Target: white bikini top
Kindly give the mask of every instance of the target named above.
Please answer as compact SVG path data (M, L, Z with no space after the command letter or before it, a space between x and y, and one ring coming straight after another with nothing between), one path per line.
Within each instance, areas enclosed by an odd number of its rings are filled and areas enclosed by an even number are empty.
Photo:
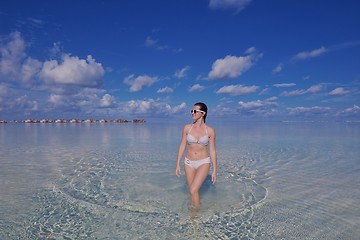
M190 144L200 144L205 146L208 145L209 141L209 137L206 125L205 126L206 134L200 138L198 139L197 139L192 135L190 133L191 130L194 125L194 123L189 130L187 136L187 143Z

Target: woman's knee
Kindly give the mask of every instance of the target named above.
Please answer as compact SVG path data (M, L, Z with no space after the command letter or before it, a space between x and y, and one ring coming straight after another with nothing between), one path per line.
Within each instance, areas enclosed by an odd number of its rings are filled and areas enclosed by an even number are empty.
M194 184L194 181L193 184L189 187L189 191L191 195L198 195L201 187L201 183L200 185L198 184Z
M199 188L198 187L190 186L189 191L192 196L198 194L199 190Z

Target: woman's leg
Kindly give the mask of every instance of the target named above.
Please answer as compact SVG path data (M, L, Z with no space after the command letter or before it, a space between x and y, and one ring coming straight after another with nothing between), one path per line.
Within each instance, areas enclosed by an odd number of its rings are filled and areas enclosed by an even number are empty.
M190 190L192 182L193 182L196 172L197 171L193 168L186 164L184 164L184 168L187 182L189 190Z
M204 163L196 169L196 170L190 167L185 165L185 170L188 184L191 198L191 201L192 205L196 207L200 205L200 200L199 191L210 170L210 163Z

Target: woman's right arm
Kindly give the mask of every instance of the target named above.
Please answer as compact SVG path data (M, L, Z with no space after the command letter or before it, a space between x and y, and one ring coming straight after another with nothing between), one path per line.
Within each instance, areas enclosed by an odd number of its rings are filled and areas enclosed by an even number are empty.
M185 125L182 131L182 135L181 140L178 151L176 165L176 176L179 177L180 177L180 165L181 159L184 153L186 146L186 136L187 132L186 129L186 125Z

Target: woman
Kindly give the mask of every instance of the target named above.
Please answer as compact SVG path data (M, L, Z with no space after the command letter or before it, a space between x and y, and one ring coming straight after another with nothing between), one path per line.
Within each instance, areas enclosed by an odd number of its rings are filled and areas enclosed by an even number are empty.
M189 189L192 206L197 207L200 205L200 200L199 191L201 186L209 173L211 161L212 163L212 183L216 183L217 172L216 153L215 142L216 138L214 129L206 125L205 122L207 114L207 106L203 103L196 103L193 107L191 111L193 122L194 123L185 125L182 131L182 136L178 152L176 166L176 176L180 178L180 163L185 150L187 147L184 163L184 168Z

